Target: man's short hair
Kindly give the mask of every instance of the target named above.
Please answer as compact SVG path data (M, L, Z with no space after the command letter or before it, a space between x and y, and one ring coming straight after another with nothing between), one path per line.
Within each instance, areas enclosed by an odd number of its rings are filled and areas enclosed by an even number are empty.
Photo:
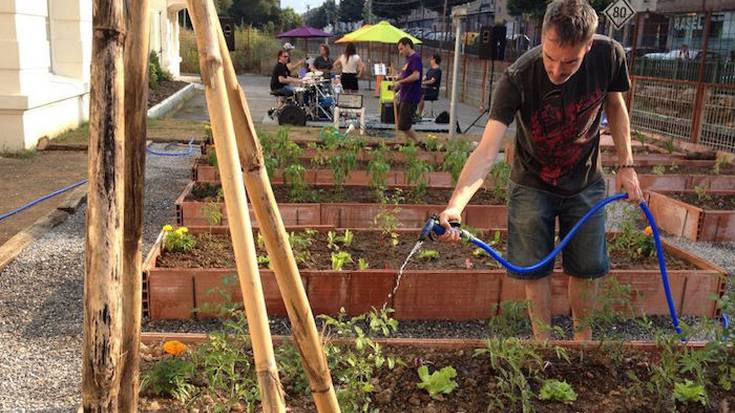
M432 56L437 65L441 63L441 57L439 53L436 53Z
M277 59L278 58L279 60L282 56L283 55L289 53L287 50L281 49L280 49L278 53Z
M413 49L414 47L413 41L408 37L402 37L398 42L398 44L401 44L405 46L408 46Z
M586 0L553 0L547 7L543 22L542 31L544 34L553 27L557 35L557 41L560 46L577 45L589 41L596 32L598 24L598 17L595 11Z

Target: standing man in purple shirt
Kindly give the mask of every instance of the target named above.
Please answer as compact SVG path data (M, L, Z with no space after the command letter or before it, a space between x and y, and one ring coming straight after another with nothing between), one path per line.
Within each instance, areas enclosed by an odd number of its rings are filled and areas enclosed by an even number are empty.
M406 62L400 75L394 85L394 90L400 90L400 103L398 109L398 130L403 131L410 140L417 141L419 136L412 129L412 122L423 93L421 85L422 72L423 70L421 56L413 50L413 41L407 37L399 39L398 48L400 54L406 57Z

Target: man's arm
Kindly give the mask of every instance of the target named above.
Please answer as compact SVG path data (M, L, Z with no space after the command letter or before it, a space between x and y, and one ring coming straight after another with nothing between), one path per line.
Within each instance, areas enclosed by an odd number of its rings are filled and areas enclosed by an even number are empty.
M422 82L423 85L431 85L436 83L436 79L435 77L431 77Z
M630 133L630 122L628 112L621 92L612 92L607 94L605 111L607 115L609 128L611 134L615 145L618 158L619 165L633 165L634 161L632 151ZM629 196L629 200L635 202L642 202L643 196L635 169L628 166L628 168L619 168L616 175L616 186L623 189Z
M460 221L461 213L472 197L481 186L492 167L496 159L507 128L506 124L490 118L486 126L480 143L468 158L460 174L454 191L446 209L439 216L440 224L450 230L449 221ZM460 236L456 233L448 230L440 239L457 241Z
M298 83L299 81L298 79L287 76L279 76L278 79L280 84L285 85L291 84L294 83Z

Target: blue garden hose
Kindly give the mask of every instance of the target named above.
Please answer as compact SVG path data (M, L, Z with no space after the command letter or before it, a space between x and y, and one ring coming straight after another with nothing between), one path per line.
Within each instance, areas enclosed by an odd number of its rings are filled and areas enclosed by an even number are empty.
M537 263L529 266L518 266L509 262L490 246L467 231L462 229L458 229L463 238L485 251L507 269L520 274L530 273L541 269L554 259L571 240L581 227L596 212L610 203L628 198L628 194L622 193L606 198L594 205L574 226L564 238L547 256ZM682 331L671 293L666 265L660 235L653 216L645 201L638 204L643 211L652 229L663 286L673 326L677 334L681 335ZM423 240L444 234L446 230L438 221L435 216L426 221L418 240ZM725 314L722 319L724 324L725 320L730 322Z

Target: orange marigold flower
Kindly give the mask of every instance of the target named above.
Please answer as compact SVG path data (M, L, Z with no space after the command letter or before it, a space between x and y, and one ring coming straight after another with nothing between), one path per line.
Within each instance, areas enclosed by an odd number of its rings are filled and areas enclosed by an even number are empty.
M653 235L653 231L651 227L652 226L647 226L644 230L643 232L648 236L652 236Z
M187 350L187 346L179 341L175 340L164 342L163 346L163 350L168 354L175 356L177 356L183 353Z

